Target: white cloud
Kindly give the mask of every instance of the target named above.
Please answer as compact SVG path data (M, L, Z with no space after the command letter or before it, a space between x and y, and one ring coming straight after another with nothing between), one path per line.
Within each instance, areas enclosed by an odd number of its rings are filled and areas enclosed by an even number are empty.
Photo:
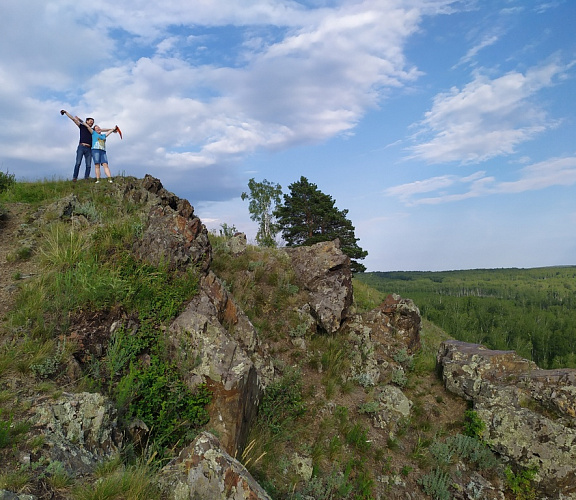
M556 79L562 77L571 66L552 62L545 65L531 68L524 73L510 72L497 78L491 79L485 75L477 74L474 80L461 89L453 88L448 92L436 95L431 111L426 113L423 121L419 125L421 131L413 138L417 140L424 136L431 137L413 146L410 157L422 159L430 163L458 162L465 163L477 163L499 156L513 154L518 145L531 139L537 134L554 127L558 122L551 119L534 101L539 91L553 85Z
M3 32L3 39L13 50L0 52L0 102L11 118L19 116L29 123L38 112L54 114L49 120L55 120L60 107L79 114L93 116L104 125L120 124L126 136L121 148L112 146L111 163L127 165L136 176L161 163L186 171L221 164L231 164L259 149L277 150L304 143L316 143L351 131L369 109L378 106L384 88L402 86L418 77L419 72L406 62L402 49L407 38L416 31L422 16L453 2L449 0L407 3L399 0L366 0L307 10L297 2L257 1L226 2L213 0L196 2L193 7L178 1L163 2L162 7L138 0L127 6L117 2L101 2L97 10L68 0L45 3L35 0L33 6L10 0L7 18L14 27L29 25L33 38L15 28ZM197 57L194 32L233 24L239 36L232 46L218 47L218 39L203 38L207 51L218 50L227 58L200 64ZM25 143L3 150L5 157L25 157ZM276 37L265 38L250 29L256 25L279 30ZM8 60L17 61L18 71L8 70ZM55 151L54 158L63 158L63 151Z
M464 177L453 175L440 176L388 188L384 195L396 197L407 206L424 205L434 205L493 195L514 194L545 189L555 186L571 186L576 184L576 156L553 158L527 166L518 171L518 179L510 181L498 181L494 176L487 176L483 170ZM433 196L424 197L419 195L434 193Z

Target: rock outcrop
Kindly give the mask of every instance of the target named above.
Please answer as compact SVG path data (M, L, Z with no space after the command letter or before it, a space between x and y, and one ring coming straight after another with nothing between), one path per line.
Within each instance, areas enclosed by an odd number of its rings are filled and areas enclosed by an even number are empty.
M240 462L236 460L223 450L217 438L206 432L202 432L192 444L182 450L177 458L162 469L162 476L167 500L271 500L270 496L262 489Z
M421 317L418 309L411 300L402 298L396 295L389 295L380 306L371 311L353 316L346 322L341 331L347 334L354 347L351 351L353 371L353 375L362 385L371 386L390 381L394 370L398 373L404 370L399 355L402 351L407 356L414 354L420 346Z
M44 437L44 445L41 450L41 454L47 459L49 463L60 462L69 474L87 473L92 472L98 463L117 454L122 444L122 435L119 431L117 423L116 410L110 400L98 393L86 393L72 394L64 393L56 400L49 398L36 402L33 410L34 416L33 420L36 430Z
M315 317L320 328L329 333L334 333L339 329L342 323L348 316L353 299L352 276L349 257L340 251L339 240L329 242L323 242L310 246L290 248L284 249L290 257L298 282L309 294L309 303L311 314Z
M486 426L483 437L493 450L506 457L515 465L537 471L535 478L543 492L551 497L576 498L576 370L541 370L532 362L518 356L512 351L500 351L488 350L482 346L452 340L443 342L438 353L438 366L446 387L451 391L472 402L475 410Z
M135 254L143 260L155 265L166 263L172 268L184 268L190 264L205 272L209 269L212 253L207 230L198 217L194 216L194 209L187 200L179 198L164 188L159 180L147 174L141 182L127 183L124 192L124 197L129 200L148 203L150 206L147 223L142 236L134 247Z
M189 386L193 387L200 383L205 383L213 393L213 400L209 408L211 427L218 432L223 446L232 456L243 448L252 422L255 416L262 391L267 380L271 377L273 370L270 362L265 362L259 352L258 340L253 326L213 273L209 272L201 281L199 293L194 297L185 310L170 326L168 339L172 354Z

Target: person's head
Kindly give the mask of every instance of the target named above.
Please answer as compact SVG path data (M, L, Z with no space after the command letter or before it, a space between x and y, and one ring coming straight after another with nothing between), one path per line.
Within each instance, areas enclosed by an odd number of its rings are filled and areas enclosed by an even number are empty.
M93 127L96 132L101 133L101 128L97 125Z
M93 127L94 123L94 118L89 117L85 119L85 123L91 127Z

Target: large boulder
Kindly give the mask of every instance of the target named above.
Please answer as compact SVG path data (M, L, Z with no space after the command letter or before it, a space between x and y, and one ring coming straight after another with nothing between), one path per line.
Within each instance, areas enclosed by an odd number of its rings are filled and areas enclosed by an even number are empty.
M273 369L270 363L266 363L260 352L254 327L213 273L209 272L200 282L200 290L184 311L171 325L168 332L168 341L171 353L190 388L204 382L213 393L213 399L208 409L211 417L211 426L219 435L224 448L232 455L243 449L251 424L254 420L262 392L267 380L272 377Z
M243 465L223 450L218 439L211 434L203 431L192 444L182 450L177 458L162 469L162 481L166 494L165 498L172 500L271 500L270 496L257 483Z
M473 402L473 407L486 426L483 437L493 450L508 458L514 465L536 470L536 480L542 492L552 498L576 498L576 370L541 370L532 362L522 358L512 351L494 351L479 345L450 340L442 343L437 356L439 370L446 386L449 390Z
M312 315L316 318L318 326L323 330L329 333L334 333L339 329L342 323L348 316L353 300L352 275L350 267L350 259L340 249L339 240L323 242L310 246L305 246L285 249L289 256L296 275L298 284L309 293L309 304Z

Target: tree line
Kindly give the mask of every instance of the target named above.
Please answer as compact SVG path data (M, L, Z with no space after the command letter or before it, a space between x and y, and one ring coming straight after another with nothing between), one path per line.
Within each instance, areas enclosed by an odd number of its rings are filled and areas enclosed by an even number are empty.
M547 369L565 367L576 368L576 267L571 266L529 269L498 269L434 272L376 272L357 275L356 278L385 293L395 293L414 300L422 315L458 340L481 344L491 349L514 350L522 357L533 360L541 367Z
M354 227L348 217L348 209L340 210L336 207L334 199L320 190L317 185L302 176L299 180L289 185L287 194L282 194L282 187L265 179L260 182L250 179L248 185L249 191L241 194L242 200L249 200L249 209L251 220L258 222L257 243L261 246L278 246L277 236L280 232L283 242L288 246L306 246L325 241L339 239L342 252L350 257L352 272L357 273L365 271L366 267L358 261L363 259L369 254L359 246Z

